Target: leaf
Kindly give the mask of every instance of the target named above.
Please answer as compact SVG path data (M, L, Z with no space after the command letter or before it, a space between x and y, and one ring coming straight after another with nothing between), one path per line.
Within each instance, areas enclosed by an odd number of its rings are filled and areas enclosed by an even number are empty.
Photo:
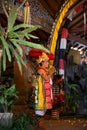
M10 106L12 105L14 101L12 100L10 101L9 101L7 105Z
M16 38L20 39L25 37L25 38L29 39L32 38L37 39L39 38L31 34L30 35L28 31L27 33L27 29L24 29L26 30L14 32L12 31L8 33L8 36L10 39L15 38L16 40ZM29 29L28 30L29 32Z
M8 37L9 39L14 38L20 38L19 34L15 32L12 32L12 31L8 33Z
M9 48L9 45L5 39L4 36L1 36L0 38L2 42L3 46L3 47L6 51L7 57L8 55L8 59L11 63L11 56Z
M43 50L49 53L51 52L43 46L39 44L27 41L18 39L10 39L14 42L15 41L20 44L22 44L26 46L28 46L32 48L42 49Z
M13 97L16 96L16 91L15 84L12 85L12 86L6 89L7 96Z
M21 65L22 63L25 67L26 66L23 60L22 59L22 58L17 52L11 44L10 47L15 56L15 58L16 58L19 69L19 70L22 75L22 65Z
M23 56L23 51L20 45L18 44L14 41L14 42L11 40L10 40L15 47L16 47L18 52L19 52L20 56Z
M34 39L38 39L38 37L31 34L28 34L29 37Z
M15 57L16 58L19 69L19 70L22 75L22 67L20 62L20 58L19 60L17 53L14 49L12 45L10 45L11 50L12 50Z
M14 39L18 38L19 39L23 39L25 37L29 39L28 34L21 31L17 31L16 33L15 31L16 35L13 34L13 32L9 33L9 37L10 39Z
M32 25L28 25L30 26L26 28L21 32L28 33L28 34L38 29L39 27L40 29L40 27L36 25L37 26Z
M22 28L27 28L26 31L27 33L28 31L28 33L33 31L41 27L38 25L33 25L22 23L24 24L15 25L12 29L11 31L15 31Z
M0 104L4 104L4 97L2 96L0 96Z
M3 34L3 29L0 23L0 36L4 35Z
M21 36L19 35L22 34L20 39L21 39L25 38L30 39L28 35L28 33L24 32L22 32L17 35Z
M3 61L2 60L3 65L2 63L3 71L7 70L6 69L6 56L5 49L3 49L3 53L2 57Z
M17 8L14 8L8 12L11 12L9 14L8 21L7 32L10 32L12 29L15 23L15 22L17 15Z
M17 54L18 58L19 58L21 63L26 67L26 65L24 61L21 56Z
M78 88L77 90L78 85L76 84L72 84L68 86L71 88L70 89L74 90L74 91L78 92Z

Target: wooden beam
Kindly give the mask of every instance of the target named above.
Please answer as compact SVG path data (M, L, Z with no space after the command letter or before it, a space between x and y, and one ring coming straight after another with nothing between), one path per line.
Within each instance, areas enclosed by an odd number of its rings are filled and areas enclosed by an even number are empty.
M87 40L83 39L82 39L79 37L69 34L68 36L68 40L75 41L76 41L82 44L87 46Z
M41 4L48 12L54 19L55 17L53 11L50 9L45 0L38 0Z
M84 15L82 13L82 15L76 18L77 19L73 19L73 20L69 25L69 27L70 29L74 27L76 28L82 26L80 25L84 25L84 21L82 20L84 20L82 16Z
M73 28L68 31L71 33L75 33L84 32L84 27L79 27L81 28ZM86 26L86 31L87 29L87 24Z
M57 7L59 6L58 3L57 4L55 0L54 0L51 2L50 0L46 0L47 6L48 4L50 8L54 13L54 15L56 11L57 12L59 8Z

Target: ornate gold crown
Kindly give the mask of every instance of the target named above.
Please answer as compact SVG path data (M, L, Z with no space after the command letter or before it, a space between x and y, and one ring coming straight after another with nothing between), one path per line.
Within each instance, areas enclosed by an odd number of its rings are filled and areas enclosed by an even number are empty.
M37 61L39 63L43 62L41 61L49 60L49 58L46 53L43 52L41 56L40 55Z

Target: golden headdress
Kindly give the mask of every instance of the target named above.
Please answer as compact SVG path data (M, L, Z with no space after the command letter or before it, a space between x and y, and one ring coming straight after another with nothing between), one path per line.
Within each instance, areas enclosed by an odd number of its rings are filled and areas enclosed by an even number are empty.
M43 62L41 61L49 60L49 58L46 53L43 52L41 56L40 55L37 61L39 63Z

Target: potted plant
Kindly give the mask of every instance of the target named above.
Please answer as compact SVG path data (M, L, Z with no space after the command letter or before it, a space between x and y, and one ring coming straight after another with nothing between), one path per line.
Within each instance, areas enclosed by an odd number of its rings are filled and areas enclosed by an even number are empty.
M2 106L3 110L4 111L0 113L0 125L5 126L3 125L7 126L11 126L12 124L12 119L13 115L12 110L14 103L15 98L19 97L17 96L18 94L18 90L17 92L15 84L12 85L8 87L6 85L2 84L0 86L0 103Z
M34 130L36 126L38 121L37 118L34 118L36 117L30 114L28 116L27 114L23 112L24 113L20 113L22 114L15 118L15 120L13 122L13 124L11 128L13 130ZM6 130L7 130L7 129L6 128Z

